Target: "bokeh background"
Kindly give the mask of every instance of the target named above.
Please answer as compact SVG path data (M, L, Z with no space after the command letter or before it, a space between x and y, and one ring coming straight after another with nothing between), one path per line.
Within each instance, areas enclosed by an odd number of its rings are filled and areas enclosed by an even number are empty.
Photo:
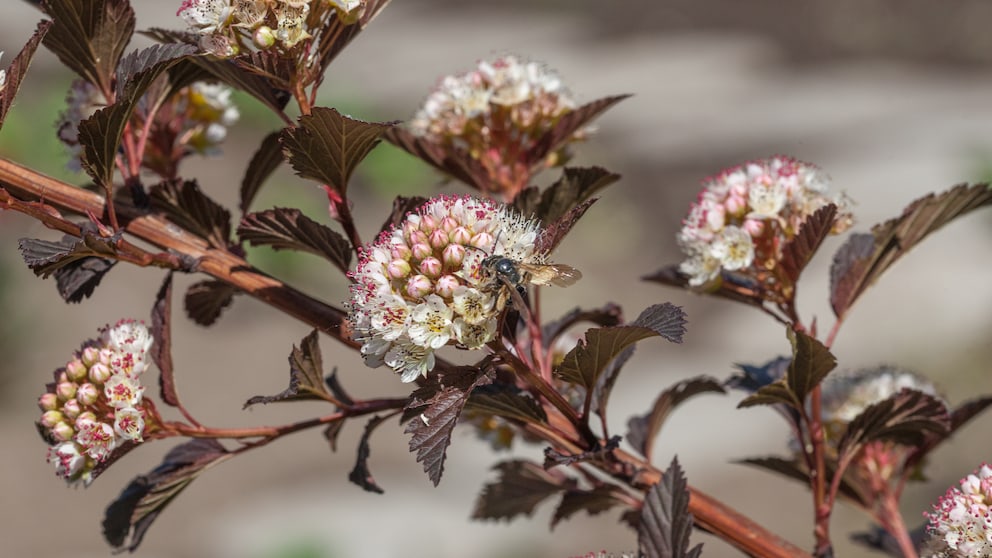
M649 407L656 392L683 378L704 374L725 378L737 363L760 363L789 349L782 329L756 311L642 282L639 277L679 258L673 236L703 177L745 160L783 153L819 164L856 203L857 231L896 214L915 197L962 182L986 179L992 164L992 3L973 1L882 0L736 1L397 0L333 64L320 102L366 120L408 118L441 75L469 69L477 60L510 51L556 67L582 102L621 92L635 95L599 118L597 135L579 147L575 165L602 165L625 176L596 203L555 256L581 269L586 277L572 289L547 293L548 316L577 305L596 306L615 300L632 316L651 303L670 301L686 307L690 333L681 347L651 340L642 344L618 385L612 407L614 430ZM399 428L381 427L372 444L372 468L386 495L369 495L347 481L362 423L348 424L334 454L317 431L297 434L207 472L160 517L139 551L145 558L550 557L634 549L637 538L610 513L593 518L582 515L547 532L552 506L545 504L532 519L485 525L467 520L476 496L498 458L467 429L456 432L441 485L434 489L410 454ZM147 319L161 270L115 268L89 301L67 306L56 296L54 282L36 279L18 257L16 238L58 236L17 214L0 213L0 435L4 449L0 491L0 533L4 556L108 556L100 531L103 509L132 477L153 467L171 444L155 444L130 454L86 490L68 490L45 462L45 446L35 434L36 398L53 371L99 326L125 316ZM934 379L953 403L992 391L988 362L992 359L992 212L972 214L937 234L899 263L858 303L833 348L843 369L886 363L908 367ZM738 458L784 453L787 429L768 409L734 410L739 394L693 399L672 417L655 448L658 464L678 454L691 482L802 546L810 546L812 511L806 488L730 462ZM240 411L244 399L285 388L288 350L309 330L255 301L241 298L210 331L177 319L173 336L179 387L188 407L207 425L232 426L281 423L327 411L319 405L275 405ZM42 48L0 137L0 154L80 184L85 178L67 172L54 124L71 76ZM382 145L365 162L351 190L369 238L387 213L392 195L461 191L396 149ZM231 132L223 159L192 161L184 168L211 194L233 206L244 166L260 139L279 124L257 104L240 96L242 120ZM946 445L929 464L930 482L909 487L903 508L909 524L918 524L931 501L991 455L988 434L992 416L982 416ZM317 260L257 250L251 261L320 298L336 303L346 297L345 283ZM388 372L367 370L354 355L324 339L324 359L357 397L404 393L407 388ZM830 239L804 276L799 300L804 318L818 316L822 330L833 322L826 300L830 255L841 241ZM297 205L326 222L320 191L283 170L272 178L255 207ZM9 59L27 39L41 15L27 3L5 0L0 15L0 45ZM833 521L838 557L866 555L847 541L848 533L867 528L867 519L842 503ZM140 27L178 27L177 1L135 0ZM714 538L696 532L707 557L740 555ZM538 456L540 448L519 448L512 456Z

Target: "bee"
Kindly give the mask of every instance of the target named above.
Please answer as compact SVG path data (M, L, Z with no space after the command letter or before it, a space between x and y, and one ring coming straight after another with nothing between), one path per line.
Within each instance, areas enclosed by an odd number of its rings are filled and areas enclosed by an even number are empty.
M500 289L496 304L497 311L503 310L507 301L512 298L519 309L525 309L526 286L531 284L540 286L545 285L564 287L570 286L579 280L583 276L579 270L571 266L563 264L530 264L517 261L501 255L490 255L483 259L480 265L482 269L491 276Z

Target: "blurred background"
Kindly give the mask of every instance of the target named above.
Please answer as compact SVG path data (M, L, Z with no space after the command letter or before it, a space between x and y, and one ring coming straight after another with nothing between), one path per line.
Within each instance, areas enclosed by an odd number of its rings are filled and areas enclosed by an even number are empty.
M331 66L320 103L366 120L407 119L442 75L467 70L479 60L509 51L555 67L581 102L617 93L635 94L597 120L598 132L578 149L574 165L601 165L624 176L587 214L554 257L582 269L585 278L572 288L543 295L549 317L578 305L595 306L614 300L632 317L652 303L671 301L686 308L691 324L684 345L643 342L614 391L612 422L619 431L629 415L647 411L657 392L683 378L704 374L727 378L736 363L760 363L789 350L782 328L754 310L642 282L638 278L680 258L673 238L702 178L745 160L785 153L820 165L855 202L856 230L865 231L925 193L992 176L992 4L982 1L879 0L598 2L591 0L411 0L394 2ZM296 434L208 472L161 515L138 552L145 558L556 557L635 549L637 537L610 512L593 518L583 515L547 531L553 506L546 502L531 520L486 525L468 520L477 493L502 457L539 455L540 448L522 448L497 456L467 428L456 431L440 487L434 488L406 448L407 436L385 424L373 439L371 467L386 495L368 494L346 480L363 423L347 424L334 454L317 431ZM53 281L36 279L18 256L16 238L59 236L16 214L0 212L0 351L0 434L7 457L0 480L0 532L6 556L107 556L99 526L104 508L132 477L153 468L172 444L154 444L130 454L84 491L67 489L45 462L45 445L35 433L36 400L50 376L97 327L124 317L147 318L163 272L118 266L91 298L75 306L60 302ZM953 404L992 390L992 264L992 213L984 210L953 223L902 260L857 304L833 349L844 369L887 363L912 369L936 381ZM812 511L807 488L731 463L736 459L785 453L788 429L769 409L735 410L740 394L695 398L673 415L655 447L657 464L677 454L692 483L803 547L810 547ZM253 300L239 299L209 332L183 319L176 320L173 341L179 390L200 421L218 427L285 423L327 411L322 405L271 405L240 411L248 397L285 388L289 350L309 329ZM71 76L42 48L0 137L0 154L78 184L86 180L65 170L66 155L55 139L55 125ZM384 144L362 165L351 190L367 239L378 228L396 195L459 191L414 159ZM242 119L231 132L222 159L190 160L183 173L233 208L244 167L261 138L280 124L259 105L241 96ZM903 509L909 525L918 525L935 497L991 456L988 434L992 416L981 416L937 453L928 469L931 482L908 487ZM345 282L316 259L256 249L250 260L316 297L335 303L347 297ZM355 355L323 339L325 366L337 366L343 383L357 397L404 394L408 388L386 371L366 369ZM829 262L841 239L829 239L804 275L799 303L805 321L817 316L822 331L833 323L827 299ZM325 203L319 190L283 169L271 179L254 208L296 204L326 223ZM9 61L27 39L41 15L27 3L7 1L0 17L0 46ZM847 541L848 533L868 528L867 517L841 503L832 523L838 557L867 555ZM139 27L182 27L174 15L180 1L135 0ZM740 555L714 538L695 532L708 557ZM179 288L198 278L180 278Z

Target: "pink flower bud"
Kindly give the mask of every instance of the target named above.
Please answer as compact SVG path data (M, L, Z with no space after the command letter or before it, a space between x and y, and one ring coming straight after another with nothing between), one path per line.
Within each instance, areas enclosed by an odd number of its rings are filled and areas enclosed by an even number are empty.
M58 397L53 393L45 393L39 397L38 405L42 411L48 411L56 409L58 405Z
M79 381L85 379L87 374L87 366L78 358L68 362L66 366L66 373L69 379L73 381Z
M450 216L445 216L441 221L439 228L444 231L449 233L456 228L460 226L457 220Z
M75 434L75 430L67 423L63 421L53 426L50 431L53 437L58 440L64 442L71 440Z
M412 246L412 256L415 261L420 261L432 255L433 251L429 245L425 243L417 243Z
M57 410L50 410L43 413L39 422L43 427L50 429L59 423L64 421L64 417L63 413Z
M433 231L432 231L429 237L429 242L432 247L438 250L442 249L448 244L449 238L448 233L442 230L438 229Z
M442 297L450 299L453 295L454 291L460 284L459 280L454 275L444 275L437 280L435 288L435 293Z
M81 404L87 406L95 404L99 397L100 391L93 383L85 383L78 387L76 395L76 400Z
M417 230L411 233L410 238L408 242L411 246L415 246L417 244L429 245L429 238L427 234L422 231ZM416 249L414 247L414 253L416 253Z
M60 400L65 401L74 398L77 390L77 385L72 382L66 381L59 383L56 387L56 394Z
M110 363L114 356L112 350L108 348L100 349L98 359L99 363L109 366Z
M403 238L409 243L411 242L411 238L414 232L419 231L419 220L408 219L403 222L402 230L403 234Z
M81 355L80 357L83 363L88 367L89 367L98 362L99 358L99 348L92 346L87 346L81 351Z
M729 196L724 203L727 213L738 216L745 212L747 205L746 198L740 195L734 194Z
M461 245L467 245L472 239L471 233L464 227L461 226L456 228L449 233L450 242Z
M486 232L482 232L475 235L471 238L469 243L470 245L483 250L487 250L494 244L494 237L490 234Z
M443 268L441 261L432 256L426 258L420 263L419 268L422 273L428 277L433 278L439 277Z
M76 418L74 422L75 427L78 429L84 424L88 422L96 422L96 415L91 411L85 411Z
M406 292L409 297L413 299L420 299L425 297L433 291L433 285L430 279L423 275L416 275L408 279L406 286Z
M411 271L411 267L408 261L400 259L397 259L390 262L387 266L387 271L390 277L394 279L402 279L408 276Z
M758 238L762 236L765 230L765 224L763 220L755 219L746 219L743 224L743 229L750 234L751 238Z
M62 408L62 411L66 418L70 420L75 420L79 415L81 411L81 407L80 403L77 399L73 399L65 402ZM78 398L78 392L77 395Z
M420 230L428 234L435 230L438 225L438 221L433 216L429 215L425 215L421 217Z
M461 267L465 254L466 250L461 244L449 244L444 250L442 257L443 263L450 269L457 269Z
M90 367L88 374L89 379L93 384L101 385L107 381L111 375L111 371L107 363L99 362Z
M65 368L60 368L62 369L57 370L58 373L56 377L56 383L64 383L70 381L66 372L65 373Z
M274 32L270 27L263 25L258 28L253 35L252 39L255 46L261 50L266 50L274 45L276 38Z
M390 247L391 258L395 259L404 260L409 260L412 256L412 252L408 245L402 244L395 244Z

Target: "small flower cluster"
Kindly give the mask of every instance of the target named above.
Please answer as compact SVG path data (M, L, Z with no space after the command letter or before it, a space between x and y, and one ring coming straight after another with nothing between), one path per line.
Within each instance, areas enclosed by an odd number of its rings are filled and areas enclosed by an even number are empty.
M439 145L460 149L479 161L489 171L498 187L521 176L529 177L529 168L514 169L513 165L548 131L552 129L561 117L575 109L576 105L568 91L554 72L535 62L524 62L513 56L504 56L491 62L481 61L475 70L459 75L445 77L408 124L411 132ZM548 164L553 164L567 157L565 153L551 154ZM580 131L572 139L582 139L588 131Z
M401 375L404 382L410 382L432 370L435 364L435 350L449 343L468 349L480 348L496 336L499 309L497 304L498 286L481 264L486 255L502 255L517 262L536 263L543 257L534 250L540 227L536 221L525 219L509 207L491 201L468 197L441 196L430 201L413 213L408 214L402 223L384 232L361 252L356 268L350 275L353 281L349 306L354 339L363 343L361 351L370 368L386 364Z
M247 49L268 50L273 49L281 53L287 53L303 41L315 37L331 18L337 18L346 24L355 23L364 10L364 0L184 0L176 14L193 30L200 35L200 48L206 52L222 58L234 57Z
M941 497L931 513L925 514L929 521L928 532L931 537L922 556L929 558L967 558L992 556L992 467L984 463L979 470L960 481L960 488L952 487Z
M53 443L48 452L48 461L55 466L57 475L72 484L80 481L87 485L92 481L92 474L97 463L106 460L121 443L128 441L141 442L147 426L152 426L157 420L148 402L144 400L140 377L148 367L148 354L153 340L148 330L142 323L131 320L122 320L115 325L103 329L99 340L88 342L63 368L56 371L55 380L38 400L42 413L38 426Z
M240 115L238 110L231 101L231 89L225 85L202 82L196 82L189 86L182 88L164 104L149 101L147 97L143 98L132 117L132 124L141 129L149 116L147 111L154 105L155 114L151 126L144 164L154 170L169 166L163 160L173 163L172 159L192 153L211 155L219 154L219 146L227 136L227 127L236 123ZM94 85L82 80L75 80L66 96L67 110L63 112L57 125L59 138L71 153L67 167L78 172L81 168L80 156L83 150L78 137L78 125L108 103L102 93Z
M831 232L836 234L848 229L852 222L845 198L826 196L829 179L818 167L786 157L778 156L769 159L753 161L727 170L704 182L704 188L690 210L677 237L679 244L687 258L680 266L680 271L688 276L690 286L702 286L718 280L722 270L754 274L775 268L782 257L782 248L797 234L802 223L817 210L830 203L838 204L838 218Z

